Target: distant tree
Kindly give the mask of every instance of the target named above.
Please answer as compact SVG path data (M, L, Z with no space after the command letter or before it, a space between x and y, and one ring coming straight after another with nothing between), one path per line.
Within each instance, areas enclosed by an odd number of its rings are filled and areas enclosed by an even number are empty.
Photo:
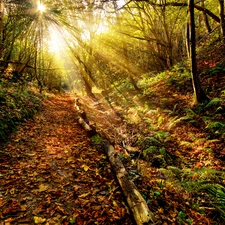
M221 30L223 41L224 45L225 43L225 19L224 15L225 17L224 12L224 0L217 0L219 1L220 15L220 24Z
M4 14L5 4L5 0L0 0L0 59L2 59L2 55L3 43L3 26Z
M202 13L202 15L204 24L206 29L209 34L212 30L211 25L210 27L208 16L204 10ZM201 4L200 2L202 8L205 8L205 0L201 0Z
M190 42L190 53L191 67L192 81L194 93L194 99L196 103L199 103L204 102L209 100L205 93L204 92L201 86L197 72L196 52L196 46L195 31L195 27L194 8L194 0L188 0L189 14L190 28L187 30L189 30Z

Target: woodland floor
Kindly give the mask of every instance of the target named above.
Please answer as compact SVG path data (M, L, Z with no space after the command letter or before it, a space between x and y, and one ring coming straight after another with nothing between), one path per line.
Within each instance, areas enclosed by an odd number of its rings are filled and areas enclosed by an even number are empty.
M0 154L0 225L20 224L22 225L39 224L54 225L61 224L65 225L70 224L134 224L132 217L129 212L119 186L112 171L109 163L101 147L93 143L86 133L77 122L76 113L74 109L74 100L68 96L59 96L45 100L41 110L36 116L34 120L27 120L10 138L6 143L1 145Z
M90 138L77 121L77 112L74 107L75 99L67 95L59 96L60 95L44 100L42 108L33 120L27 120L9 139L0 149L0 225L14 225L43 224L47 225L88 224L135 224L127 206L109 162L103 150L96 137ZM225 179L221 174L224 169L224 141L213 138L207 142L207 134L201 126L201 116L195 118L196 122L194 126L183 122L169 131L171 138L162 145L166 149L163 160L159 160L159 155L148 160L139 152L141 144L137 144L137 137L141 134L151 137L153 133L163 134L163 130L159 133L155 130L145 133L147 123L143 121L136 125L127 123L124 117L127 111L122 112L120 108L112 107L102 98L96 102L86 97L79 97L80 105L86 113L90 123L96 127L98 133L113 144L117 153L125 165L131 178L145 199L155 218L155 225L210 224L225 224L205 190L189 192L180 184L185 181L195 182L205 177L215 181L223 185ZM192 147L178 143L179 138L184 142L192 143ZM202 146L213 148L214 152L207 152ZM210 174L211 169L218 172L218 176ZM200 138L192 141L190 134ZM163 103L157 100L156 105L160 107ZM155 117L149 117L154 123ZM178 101L173 104L182 104ZM157 115L161 112L157 109ZM152 109L156 106L152 104Z
M116 106L112 107L104 98L94 101L86 97L79 97L79 101L81 106L86 113L90 124L96 127L101 136L111 141L114 146L117 153L121 158L132 179L145 199L150 209L153 213L155 217L155 224L166 225L170 225L193 224L191 225L225 224L223 220L216 209L217 203L208 195L204 189L200 189L201 183L214 182L224 185L224 143L223 139L216 139L213 135L211 138L202 125L201 116L198 116L194 125L189 123L179 123L179 125L168 130L166 124L168 123L165 116L160 131L155 130L152 131L145 128L147 124L146 120L140 120L138 124L130 124L126 122L127 110L122 110ZM166 153L156 154L152 151L151 156L147 159L143 157L142 146L146 140L152 138L154 134L163 135L168 133L171 138L162 137L162 147L166 149ZM152 103L149 112L154 112L153 116L149 113L151 122L158 122L160 117L160 111L159 107L164 107L163 102L160 102L160 96L155 99L151 98ZM177 100L170 103L166 108L177 106L182 108L189 106L185 101L189 102L192 100L187 98L180 100L177 96L182 96L178 93L176 97ZM171 98L171 93L176 93L175 90L166 91L164 97ZM184 186L188 183L192 185L191 190L187 190ZM144 142L138 144L138 136L142 136ZM128 105L125 109L130 109L133 105ZM213 150L208 153L206 147ZM217 179L217 172L221 179ZM139 107L143 102L138 102ZM134 120L134 115L129 117ZM161 91L165 90L162 86ZM197 138L190 138L193 136Z

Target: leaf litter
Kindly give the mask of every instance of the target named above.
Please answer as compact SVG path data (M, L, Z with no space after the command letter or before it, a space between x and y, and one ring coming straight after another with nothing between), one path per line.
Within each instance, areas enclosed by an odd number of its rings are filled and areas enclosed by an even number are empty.
M0 225L27 224L63 225L76 224L134 224L116 179L101 147L93 143L86 133L77 122L73 99L67 96L58 96L44 100L42 111L36 115L35 120L28 120L25 124L21 126L17 132L12 135L8 142L0 146L7 157L0 158Z

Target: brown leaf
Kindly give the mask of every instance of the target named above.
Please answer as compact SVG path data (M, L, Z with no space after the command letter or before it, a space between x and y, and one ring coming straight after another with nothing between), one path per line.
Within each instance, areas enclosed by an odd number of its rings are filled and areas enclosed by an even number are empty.
M59 206L58 205L55 209L56 211L64 215L67 214L63 208Z
M21 207L19 202L15 200L13 200L7 208L3 210L3 214L6 215L10 214L15 213L21 210Z
M49 187L47 184L40 184L39 187L39 192L43 192L47 190Z
M7 202L7 201L2 198L0 198L0 207L4 206Z

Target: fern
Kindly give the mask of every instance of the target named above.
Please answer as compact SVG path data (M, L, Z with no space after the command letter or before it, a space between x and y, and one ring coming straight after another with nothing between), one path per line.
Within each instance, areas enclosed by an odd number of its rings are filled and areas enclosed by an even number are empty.
M225 124L221 122L213 122L211 123L205 127L212 130L215 131L213 132L220 130L222 131L225 130Z
M155 137L161 141L163 142L168 136L168 132L160 131L156 131L158 132L154 132Z
M147 144L150 145L154 144L153 143L161 145L161 142L154 137L145 137L145 140L147 140Z
M194 111L188 108L184 110L186 111L185 112L188 114L195 116L197 115Z
M178 116L174 117L169 124L168 129L170 129L174 127L179 123L183 121L188 121L186 122L194 123L196 122L193 116L191 115L188 115L178 118Z
M219 106L223 101L224 103L224 100L220 98L215 98L211 100L211 101L204 107L207 108L214 106Z
M184 121L195 122L194 118L193 117L193 116L186 115L188 116L184 116L180 118L179 117L179 121Z
M150 147L143 151L143 155L146 160L149 160L151 156L153 156L157 151L157 147L155 146L150 146Z
M185 146L189 148L190 148L194 147L194 144L190 142L186 141L181 141L180 146Z

